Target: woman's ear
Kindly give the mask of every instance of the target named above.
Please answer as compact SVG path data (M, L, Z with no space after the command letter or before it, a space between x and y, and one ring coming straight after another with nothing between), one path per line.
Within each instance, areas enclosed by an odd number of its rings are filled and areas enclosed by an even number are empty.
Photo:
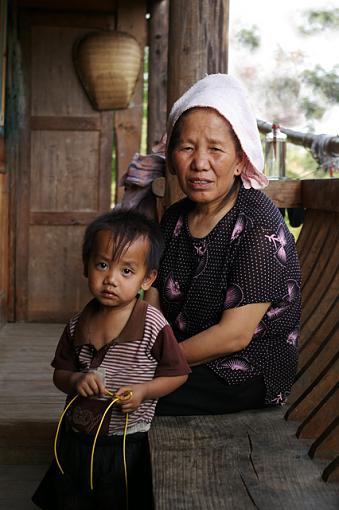
M144 291L146 291L151 287L157 276L157 270L154 269L146 275L142 284L141 287Z
M244 152L240 149L237 159L236 165L234 173L235 176L239 176L242 172L246 156L245 156Z

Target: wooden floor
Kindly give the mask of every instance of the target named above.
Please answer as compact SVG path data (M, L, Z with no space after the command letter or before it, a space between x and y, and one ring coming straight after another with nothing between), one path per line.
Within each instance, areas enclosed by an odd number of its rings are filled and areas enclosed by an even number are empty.
M52 442L57 420L63 407L64 395L55 388L52 382L52 369L50 365L57 342L64 326L59 324L14 323L7 325L0 330L0 492L0 510L26 510L37 508L31 503L30 498L48 465L52 457Z

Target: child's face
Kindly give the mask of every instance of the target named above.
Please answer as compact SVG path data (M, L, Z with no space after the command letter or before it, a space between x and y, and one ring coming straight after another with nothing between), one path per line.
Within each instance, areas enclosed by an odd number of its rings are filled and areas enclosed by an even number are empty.
M125 248L118 260L112 261L113 249L112 233L104 230L97 232L94 245L88 264L88 281L89 289L93 296L105 307L117 307L122 308L132 302L140 289L147 290L149 289L156 277L156 270L151 271L151 273L147 274L146 258L149 247L149 241L142 237L137 239L130 245Z

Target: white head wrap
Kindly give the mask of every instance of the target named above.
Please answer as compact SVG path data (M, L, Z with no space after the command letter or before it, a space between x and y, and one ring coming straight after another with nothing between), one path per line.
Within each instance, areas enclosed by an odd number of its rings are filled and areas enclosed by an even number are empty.
M263 174L264 161L261 143L259 133L255 116L251 108L247 94L242 84L232 76L224 74L211 74L202 79L197 82L180 97L174 104L169 115L167 129L167 140L169 142L174 125L182 114L189 109L196 107L208 107L217 110L231 125L240 142L243 151L247 157L242 170L241 176L245 189L252 187L258 189L268 186L268 179Z

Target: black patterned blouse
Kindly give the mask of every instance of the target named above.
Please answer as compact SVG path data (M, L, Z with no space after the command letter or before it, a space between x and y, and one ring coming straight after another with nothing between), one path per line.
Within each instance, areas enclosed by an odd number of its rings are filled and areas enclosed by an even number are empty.
M158 277L155 285L159 290L162 308L165 316L171 325L178 341L188 338L218 323L224 310L252 303L268 302L272 304L259 324L249 345L241 351L210 362L206 365L229 385L236 385L260 376L264 378L266 389L265 403L270 404L283 404L289 393L296 373L301 304L300 293L300 269L294 239L288 230L279 211L269 198L261 191L241 187L235 205L204 238L194 238L190 233L188 225L188 213L193 204L186 198L167 209L161 223L166 242L166 247Z

